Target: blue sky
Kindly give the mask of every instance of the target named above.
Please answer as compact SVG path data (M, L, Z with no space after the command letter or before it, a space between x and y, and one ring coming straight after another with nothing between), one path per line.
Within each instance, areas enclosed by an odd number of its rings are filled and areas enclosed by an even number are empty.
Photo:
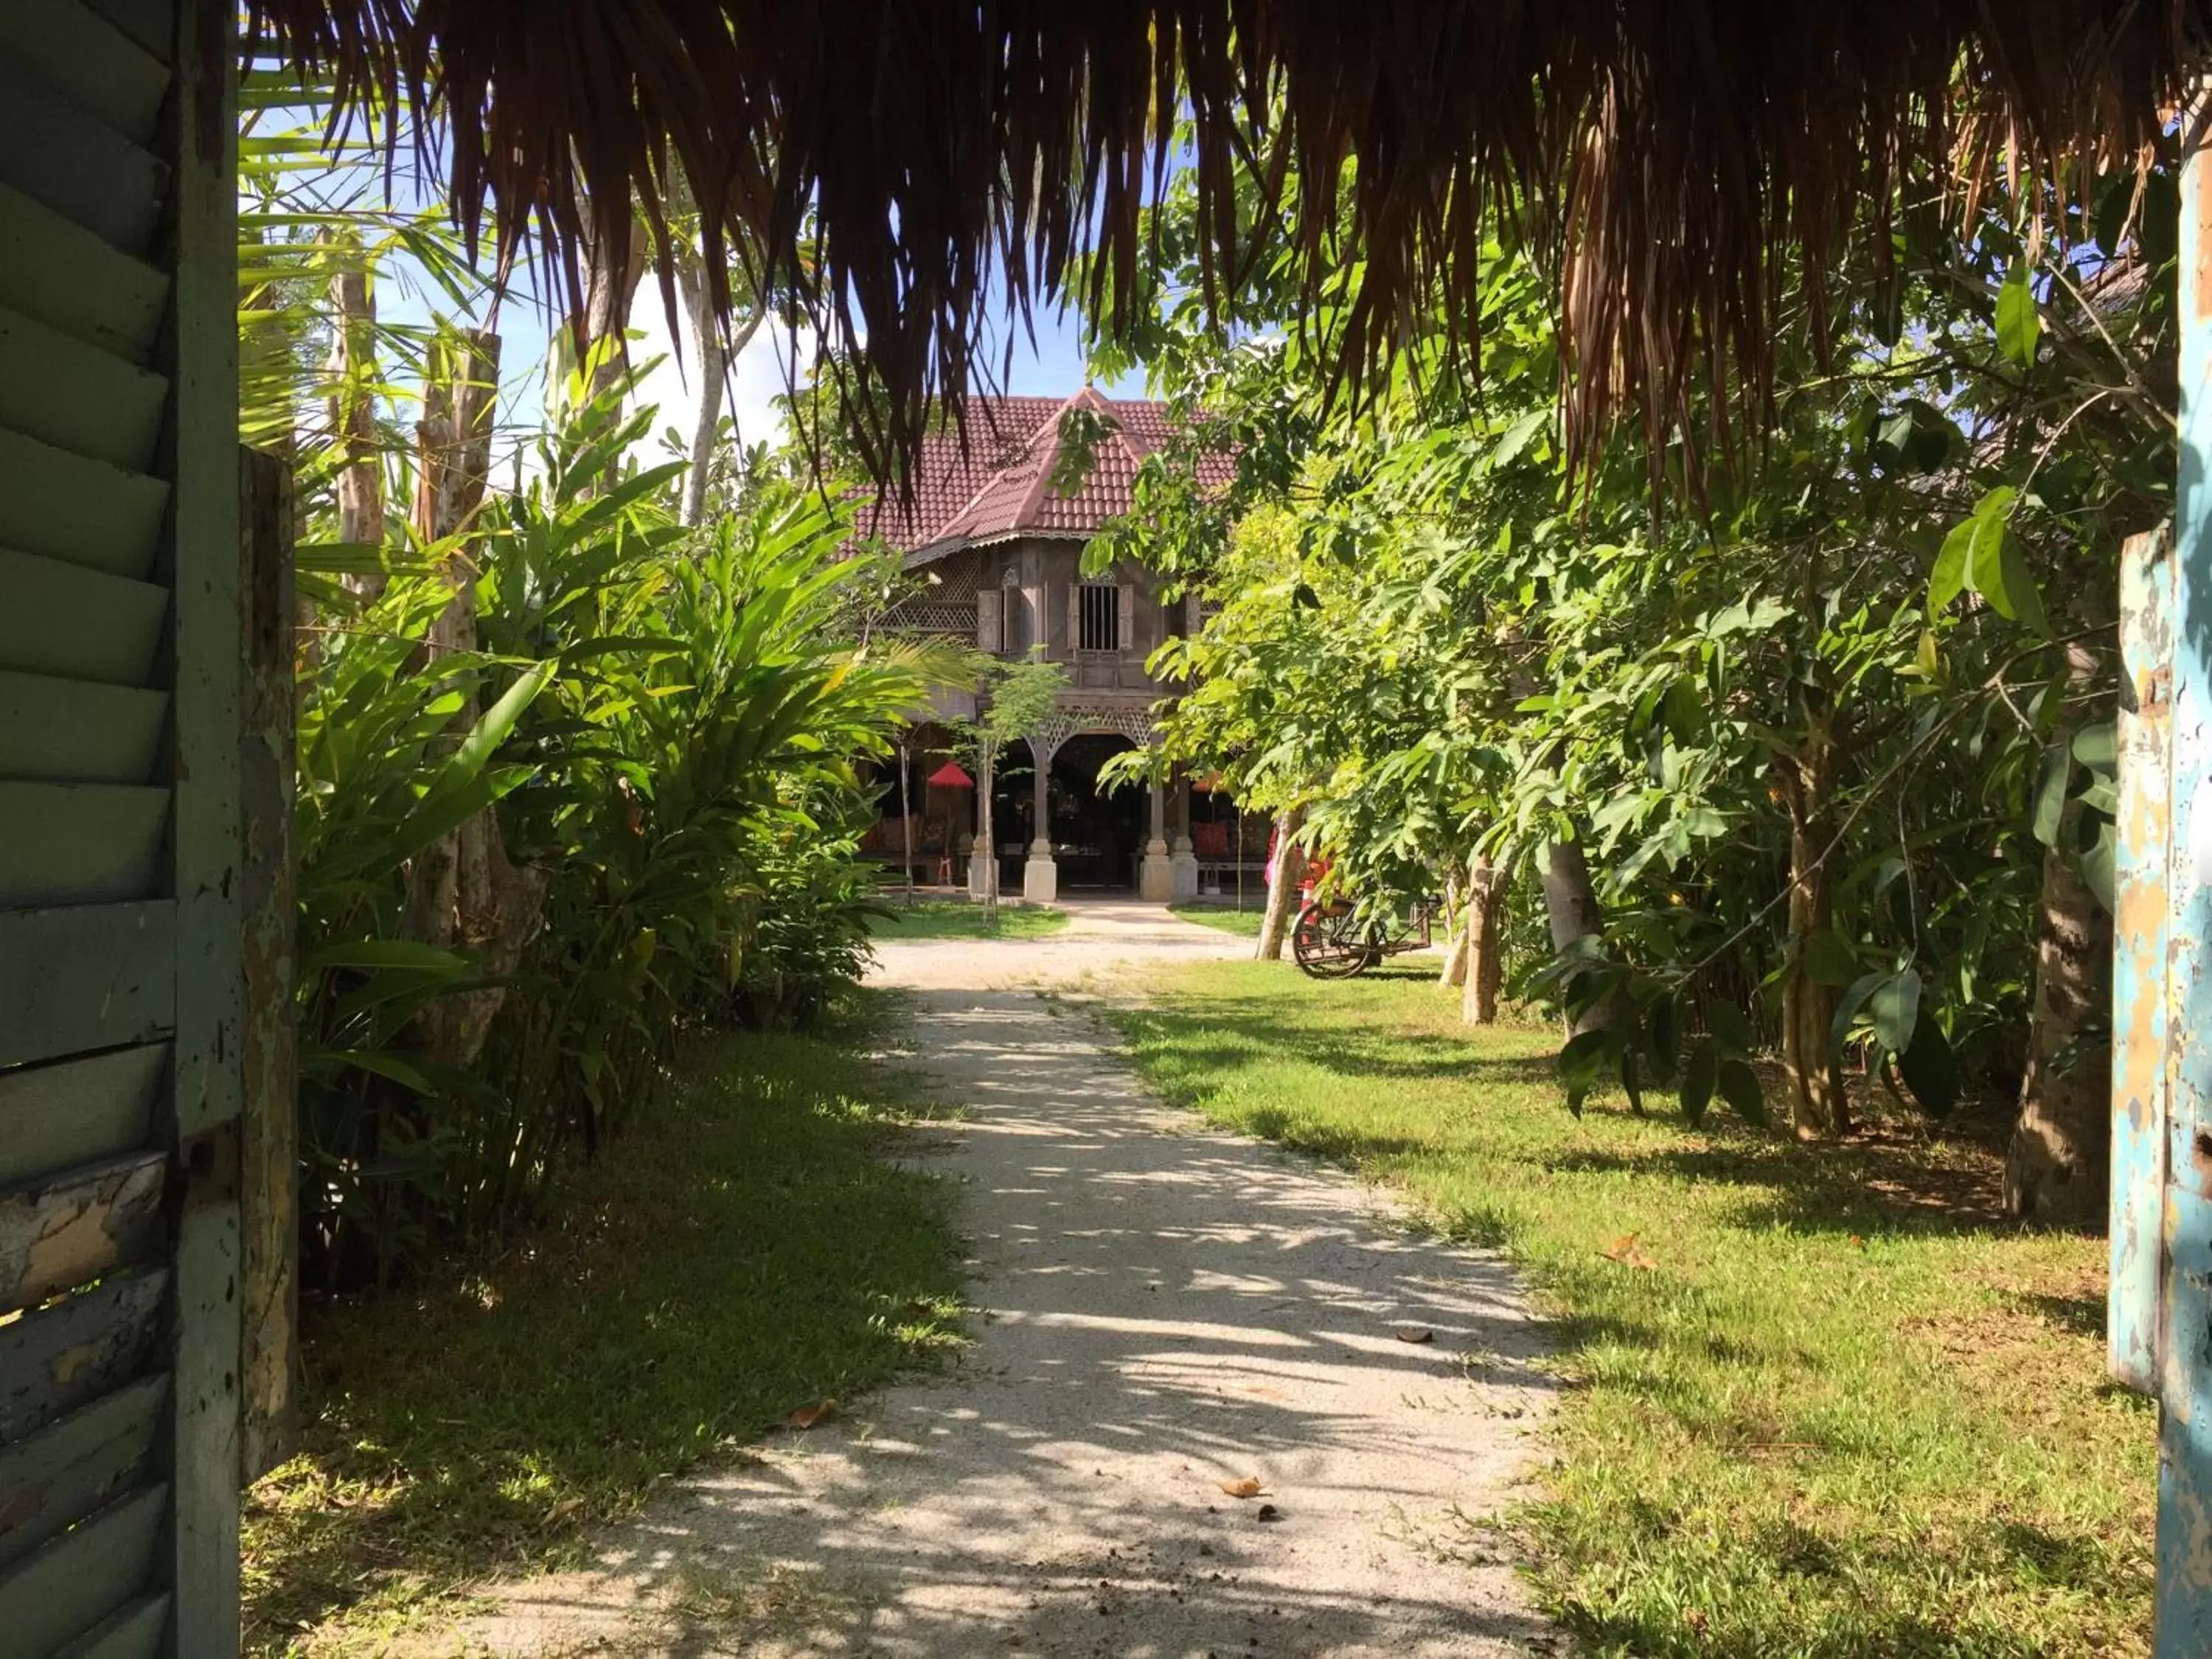
M518 458L530 470L527 452L542 424L550 330L558 325L524 283L505 299L495 325L501 341L501 427L505 436L495 461L495 477L508 477ZM697 404L692 344L687 332L679 352L672 352L665 312L657 285L649 278L641 288L631 319L634 356L641 363L658 356L667 358L641 383L640 398L659 406L654 432L671 427L688 436ZM1039 313L1033 343L1019 337L1005 390L1019 395L1067 395L1083 386L1085 368L1078 320L1073 313ZM731 378L731 408L745 443L774 438L778 422L771 401L783 393L790 375L794 339L763 329L736 364ZM386 264L379 289L379 317L388 323L428 325L434 310L451 311L450 297L422 280L402 256ZM1100 383L1109 396L1142 395L1141 375ZM804 373L811 340L801 338L799 368Z

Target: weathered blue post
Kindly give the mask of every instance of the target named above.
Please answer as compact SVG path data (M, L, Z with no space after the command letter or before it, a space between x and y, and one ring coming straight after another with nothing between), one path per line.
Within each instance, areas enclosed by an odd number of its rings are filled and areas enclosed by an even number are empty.
M2198 106L2185 128L2180 238L2180 447L2173 536L2137 538L2126 547L2121 575L2121 821L2115 898L2114 1114L2108 1364L2115 1377L2161 1402L2155 1653L2159 1659L2196 1659L2212 1651L2212 160L2207 160L2206 106Z

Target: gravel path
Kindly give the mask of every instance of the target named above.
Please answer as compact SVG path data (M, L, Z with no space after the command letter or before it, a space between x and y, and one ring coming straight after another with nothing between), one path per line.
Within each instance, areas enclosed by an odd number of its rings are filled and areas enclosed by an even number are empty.
M1550 1395L1540 1339L1512 1277L1498 1260L1413 1237L1370 1188L1246 1140L1210 1132L1142 1094L1103 1031L1079 1011L1018 987L1134 982L1157 961L1244 954L1249 944L1133 904L1080 906L1071 930L1049 940L908 942L884 948L876 978L911 992L915 1016L897 1063L922 1067L965 1118L917 1154L958 1183L971 1260L975 1342L955 1369L883 1392L805 1435L783 1435L755 1462L690 1478L605 1546L595 1571L511 1586L471 1634L491 1652L967 1657L970 1656L1378 1656L1416 1659L1565 1652L1477 1522L1512 1494ZM1256 1497L1223 1490L1256 1478Z

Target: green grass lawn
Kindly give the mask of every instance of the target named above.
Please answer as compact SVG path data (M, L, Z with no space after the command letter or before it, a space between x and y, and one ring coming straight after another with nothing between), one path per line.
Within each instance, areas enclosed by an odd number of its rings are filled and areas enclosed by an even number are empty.
M1066 912L1049 907L1001 902L996 929L988 925L981 906L966 900L921 899L909 907L896 895L887 895L879 901L889 915L878 914L869 920L872 936L886 939L985 938L1031 939L1057 933L1069 924Z
M1233 934L1256 939L1261 931L1264 915L1264 896L1242 912L1212 902L1182 902L1170 906L1171 913L1184 920Z
M659 1479L760 1433L802 1406L855 1395L958 1343L959 1279L946 1197L936 1182L876 1156L905 1116L886 1081L838 1040L751 1034L702 1042L671 1098L568 1181L548 1221L494 1260L383 1299L310 1312L304 1452L252 1490L246 1525L245 1583L252 1651L381 1652L387 1636L486 1574L575 1560L586 1528L634 1510Z
M1277 964L1205 963L1158 975L1150 1007L1117 1013L1152 1083L1220 1123L1340 1161L1401 1188L1446 1234L1507 1251L1528 1273L1554 1323L1564 1392L1551 1437L1559 1462L1516 1516L1547 1605L1598 1654L1797 1659L1803 1656L2084 1656L2145 1651L2148 1638L2155 1462L2154 1408L2106 1384L2102 1369L2103 1240L2013 1230L1994 1212L1998 1166L1983 1136L1931 1137L1900 1123L1844 1149L1814 1149L1713 1120L1692 1132L1655 1092L1649 1120L1600 1097L1578 1122L1565 1111L1549 1068L1550 1033L1458 1025L1457 995L1403 968L1349 983L1316 984Z

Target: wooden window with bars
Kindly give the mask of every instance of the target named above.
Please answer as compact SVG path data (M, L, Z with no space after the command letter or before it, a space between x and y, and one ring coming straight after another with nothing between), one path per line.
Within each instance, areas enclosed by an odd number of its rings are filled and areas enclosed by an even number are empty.
M1124 590L1115 584L1085 582L1079 588L1077 649L1087 653L1119 653L1127 642Z

